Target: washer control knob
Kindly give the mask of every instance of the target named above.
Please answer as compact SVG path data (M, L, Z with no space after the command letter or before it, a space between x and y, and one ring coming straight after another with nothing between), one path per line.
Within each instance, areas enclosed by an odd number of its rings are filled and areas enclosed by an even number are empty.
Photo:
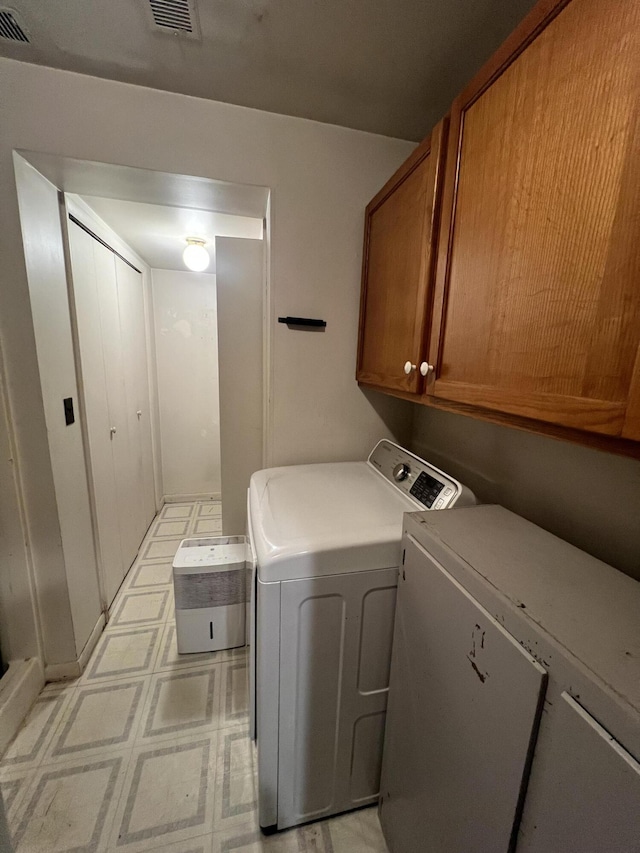
M399 482L406 480L410 473L410 468L408 464L400 462L396 465L393 470L393 476L396 481Z

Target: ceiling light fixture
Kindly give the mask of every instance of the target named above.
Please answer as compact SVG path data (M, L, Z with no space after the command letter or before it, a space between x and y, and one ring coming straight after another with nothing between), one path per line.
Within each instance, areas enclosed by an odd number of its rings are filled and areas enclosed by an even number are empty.
M205 247L205 239L187 238L187 246L183 253L183 260L186 266L191 270L197 272L202 272L208 268L210 261L209 253Z

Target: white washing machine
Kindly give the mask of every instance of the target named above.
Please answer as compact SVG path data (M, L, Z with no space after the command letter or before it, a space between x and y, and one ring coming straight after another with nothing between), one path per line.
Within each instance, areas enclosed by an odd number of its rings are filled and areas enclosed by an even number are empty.
M251 651L251 689L252 725L258 740L259 822L264 829L282 829L376 802L378 798L398 572L402 565L401 542L403 513L427 509L444 509L476 503L473 494L455 479L385 439L377 444L366 462L317 464L266 469L252 475L248 497L250 550L253 556Z

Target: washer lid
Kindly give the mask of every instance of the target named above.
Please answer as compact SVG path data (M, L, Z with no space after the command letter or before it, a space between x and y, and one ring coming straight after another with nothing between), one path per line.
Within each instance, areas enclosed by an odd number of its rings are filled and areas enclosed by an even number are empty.
M249 503L250 523L255 545L260 581L267 582L399 566L403 513L417 510L420 506L391 485L366 462L350 463L326 463L268 469L257 472L251 478Z

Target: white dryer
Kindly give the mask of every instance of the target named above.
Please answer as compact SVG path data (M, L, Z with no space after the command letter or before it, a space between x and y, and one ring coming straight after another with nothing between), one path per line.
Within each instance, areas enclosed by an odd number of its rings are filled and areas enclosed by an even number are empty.
M259 820L263 829L281 829L377 802L388 690L398 571L402 565L401 542L403 513L427 509L444 509L476 503L473 494L455 479L393 443L383 440L374 449L366 462L317 464L266 469L252 475L249 492L249 532L254 560L251 660L251 699L256 725L258 748Z

